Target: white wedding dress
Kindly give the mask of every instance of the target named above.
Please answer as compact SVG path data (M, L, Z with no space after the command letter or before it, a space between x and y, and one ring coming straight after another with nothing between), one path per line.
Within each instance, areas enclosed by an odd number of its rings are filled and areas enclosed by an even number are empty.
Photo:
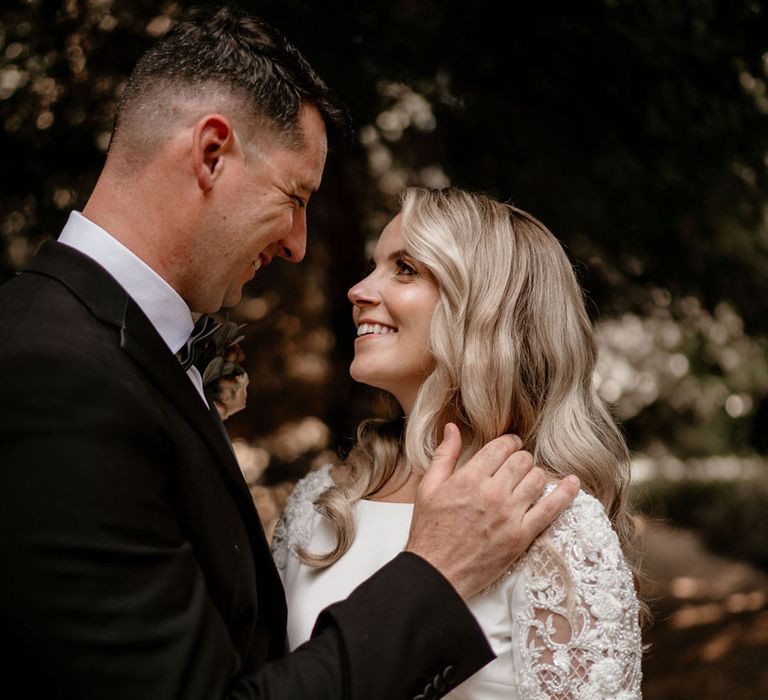
M631 577L616 536L599 502L582 491L567 511L534 543L509 574L467 603L483 629L497 658L446 695L451 700L543 699L568 700L633 700L641 697L641 639L638 621L638 605ZM290 498L273 538L273 552L286 589L288 609L288 636L291 650L308 639L320 610L348 596L354 588L402 550L407 540L413 505L363 500L354 505L357 534L349 550L333 566L318 570L302 564L294 552L299 544L318 554L330 550L335 542L330 524L315 511L312 501L333 484L328 465L300 480ZM563 639L563 629L571 631L568 641L555 641Z

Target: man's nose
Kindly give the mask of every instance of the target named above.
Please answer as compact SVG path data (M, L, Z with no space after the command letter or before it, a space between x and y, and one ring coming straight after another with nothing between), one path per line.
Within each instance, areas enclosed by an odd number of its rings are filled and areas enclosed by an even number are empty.
M293 225L289 235L280 242L279 256L293 263L299 263L304 259L306 251L307 239L307 231L306 212L303 208L298 210L294 214Z

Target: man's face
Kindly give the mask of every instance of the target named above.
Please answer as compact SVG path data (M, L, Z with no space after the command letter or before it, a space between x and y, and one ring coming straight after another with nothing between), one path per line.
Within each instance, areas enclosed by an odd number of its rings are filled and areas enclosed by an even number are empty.
M305 141L299 149L279 144L271 145L263 138L252 144L243 144L239 156L234 156L227 177L226 184L216 192L217 202L208 218L203 245L207 246L206 258L210 265L203 275L210 289L201 291L206 309L192 309L199 311L216 311L220 306L231 307L240 301L244 284L251 280L258 270L279 256L295 264L303 259L307 246L306 208L311 196L319 188L327 152L327 142L324 124L319 112L313 106L305 106L300 117L300 126Z

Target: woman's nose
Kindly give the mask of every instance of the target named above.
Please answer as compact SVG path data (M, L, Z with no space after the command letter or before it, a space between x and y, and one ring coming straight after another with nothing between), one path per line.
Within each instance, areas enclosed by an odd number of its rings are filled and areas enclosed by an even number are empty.
M372 277L374 273L371 273L350 288L347 295L351 303L357 306L368 306L378 303L378 297Z

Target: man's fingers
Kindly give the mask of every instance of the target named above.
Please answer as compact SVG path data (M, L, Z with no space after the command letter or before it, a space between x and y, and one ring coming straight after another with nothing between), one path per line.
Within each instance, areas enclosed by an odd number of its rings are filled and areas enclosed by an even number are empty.
M500 469L510 455L519 450L522 446L522 441L517 435L507 434L496 438L483 446L463 468L464 469L477 471L481 476L492 476Z
M446 481L452 474L462 449L462 443L460 431L454 423L447 423L444 428L444 439L435 451L429 468L422 481L422 489L430 491Z
M554 490L532 506L523 517L523 527L528 532L532 539L539 535L544 530L571 504L578 492L580 483L577 477L570 475L561 481Z
M495 487L504 491L509 492L515 489L523 478L531 469L533 465L533 456L527 451L520 450L510 455L492 477Z
M518 485L515 489L515 495L520 505L527 511L539 498L546 484L546 478L544 472L540 467L534 466L525 474Z

